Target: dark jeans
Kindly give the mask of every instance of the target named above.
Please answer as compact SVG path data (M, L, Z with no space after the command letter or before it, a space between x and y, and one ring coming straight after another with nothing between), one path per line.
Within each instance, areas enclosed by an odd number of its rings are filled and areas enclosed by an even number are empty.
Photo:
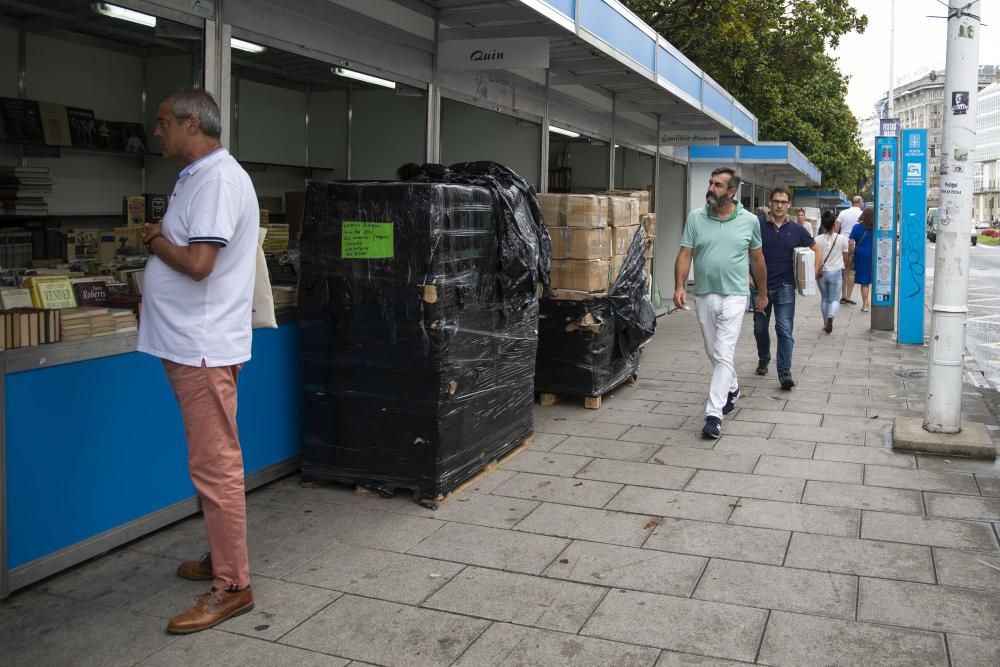
M754 312L754 334L758 351L758 358L763 361L771 361L769 332L772 310L775 318L775 329L777 336L777 370L779 376L790 374L794 341L792 332L795 309L796 292L794 285L784 284L777 288L767 290L769 302L767 308L762 312ZM752 289L751 300L756 299L758 291Z

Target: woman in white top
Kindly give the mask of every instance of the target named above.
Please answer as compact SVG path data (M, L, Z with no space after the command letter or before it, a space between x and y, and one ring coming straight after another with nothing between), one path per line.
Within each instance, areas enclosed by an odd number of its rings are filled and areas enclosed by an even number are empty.
M842 281L842 274L848 255L848 238L834 232L836 217L832 211L826 210L822 215L820 231L815 238L816 244L820 249L821 262L816 270L817 283L821 296L821 311L824 322L824 331L828 334L832 332L834 318L839 310Z

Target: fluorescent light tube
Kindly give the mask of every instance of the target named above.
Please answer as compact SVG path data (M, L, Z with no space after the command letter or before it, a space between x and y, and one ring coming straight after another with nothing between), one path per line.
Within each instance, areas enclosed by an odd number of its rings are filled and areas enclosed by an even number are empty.
M577 138L581 135L579 133L565 129L555 126L549 125L549 132L567 136L573 138Z
M156 17L112 4L101 2L92 3L92 9L98 13L110 17L135 23L149 27L155 27L157 21Z
M396 83L392 81L343 68L336 67L331 70L336 75L391 89L395 89Z
M230 44L231 48L251 53L257 54L262 53L266 50L264 46L247 41L232 37Z

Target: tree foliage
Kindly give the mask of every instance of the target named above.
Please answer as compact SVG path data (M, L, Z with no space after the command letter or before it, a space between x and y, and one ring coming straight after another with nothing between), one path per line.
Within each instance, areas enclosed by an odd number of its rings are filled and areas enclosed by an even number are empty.
M625 4L713 78L759 119L758 139L793 142L822 172L824 187L837 188L853 194L858 180L870 172L872 160L861 146L857 121L846 104L847 80L826 50L837 46L842 35L866 30L867 17L858 14L847 0L624 0Z

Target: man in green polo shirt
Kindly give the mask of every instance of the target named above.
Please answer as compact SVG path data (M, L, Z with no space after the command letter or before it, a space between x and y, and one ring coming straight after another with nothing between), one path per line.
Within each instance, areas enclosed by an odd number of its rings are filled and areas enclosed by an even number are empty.
M714 364L702 436L715 439L721 436L721 421L723 416L732 412L740 392L733 360L749 292L748 276L751 270L756 284L766 284L766 267L763 255L759 220L735 200L741 179L729 168L719 168L712 172L706 197L706 206L691 212L687 218L675 264L675 291L673 299L676 308L687 308L686 282L693 258L695 275L694 293L696 310L703 336L706 352ZM763 310L768 304L766 293L760 293L755 302L756 310Z

